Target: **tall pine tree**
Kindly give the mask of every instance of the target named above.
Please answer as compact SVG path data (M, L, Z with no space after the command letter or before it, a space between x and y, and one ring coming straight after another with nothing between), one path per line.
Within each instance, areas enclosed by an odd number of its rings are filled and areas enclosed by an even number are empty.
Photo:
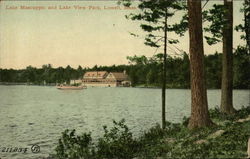
M188 15L189 19L188 23L189 27L189 33L190 45L189 49L190 55L191 82L191 115L188 126L190 129L202 127L211 125L213 123L212 122L209 117L208 108L207 96L206 87L205 77L204 62L204 57L203 38L202 23L201 0L188 0Z
M174 16L175 12L185 9L184 3L178 0L151 0L145 1L141 0L138 6L141 12L138 14L131 14L127 16L128 19L142 21L142 23L140 26L142 30L148 33L145 38L145 45L158 48L163 47L164 52L163 55L162 81L162 128L166 128L166 119L165 115L166 103L166 70L167 48L167 44L173 44L178 43L178 40L176 39L169 38L167 35L168 32L175 32L183 36L183 33L186 29L187 22L186 19L183 19L180 24L176 24L170 25L168 23L168 19ZM131 6L130 0L122 0L124 6ZM135 34L131 33L133 36L139 36Z

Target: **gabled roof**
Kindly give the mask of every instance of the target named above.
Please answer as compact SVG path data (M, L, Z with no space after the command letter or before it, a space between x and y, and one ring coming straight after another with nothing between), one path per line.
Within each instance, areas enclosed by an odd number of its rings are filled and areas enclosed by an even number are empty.
M106 71L89 71L85 73L84 76L85 77L104 77L106 73L107 74L109 72Z
M110 72L116 79L117 80L128 80L128 76L126 74L119 72Z

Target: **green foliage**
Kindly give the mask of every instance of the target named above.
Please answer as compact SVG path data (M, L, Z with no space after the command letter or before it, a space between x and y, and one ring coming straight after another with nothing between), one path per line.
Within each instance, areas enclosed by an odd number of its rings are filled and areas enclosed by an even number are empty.
M92 159L95 153L92 143L91 133L85 133L82 135L75 135L75 130L69 131L70 130L66 130L62 133L62 137L59 140L58 144L55 150L56 152L56 158L63 159L67 158L68 159L85 158Z
M96 71L103 70L111 72L121 72L128 69L128 66L123 65L115 66L116 65L110 66L95 66L92 68L83 68L79 65L77 69L75 69L68 65L67 67L63 68L64 67L53 68L51 64L47 64L49 65L43 65L42 68L37 68L30 66L29 66L25 69L18 70L8 69L1 69L0 67L0 82L7 83L23 83L39 85L54 85L57 83L65 83L63 82L69 83L71 79L81 79L86 71L91 71L95 70Z
M223 24L224 26L226 22L224 19L225 9L224 5L222 5L214 4L212 8L208 10L203 12L203 17L204 21L208 21L209 23L209 25L208 26L204 28L204 31L208 32L212 34L212 37L206 36L205 35L205 40L206 38L208 44L211 45L215 44L219 42L221 42L222 34Z
M209 110L210 117L217 120L223 121L227 120L231 121L235 121L239 119L246 118L250 113L250 109L249 105L248 107L243 107L239 110L236 110L236 113L232 115L228 115L221 112L218 106L213 109Z
M246 157L247 142L250 135L249 133L250 129L250 122L248 121L241 123L235 122L239 119L245 118L250 115L250 106L243 108L239 110L233 115L229 116L221 113L218 107L214 109L209 110L212 120L220 123L225 123L222 125L215 125L209 128L202 128L190 131L184 128L182 128L176 132L174 138L179 139L175 143L170 146L171 148L170 153L165 154L164 157L169 158L173 158L171 157L178 158L242 158ZM218 130L224 130L221 136L215 137L208 137ZM197 141L205 141L198 144ZM188 118L185 118L184 121L187 122ZM181 135L181 137L177 136Z
M206 83L208 88L213 88L213 89L222 87L221 86L221 79L222 63L221 64L222 58L222 54L216 52L214 55L209 55L205 56L205 61L206 79Z
M114 126L110 130L104 125L104 133L103 137L99 138L95 144L92 143L92 138L90 133L85 133L81 135L75 135L75 130L70 131L68 130L62 133L62 136L59 141L55 150L56 154L52 155L54 158L63 159L74 159L78 158L93 159L101 158L114 159L114 158L127 159L133 158L135 154L138 150L138 142L133 138L132 134L129 129L125 124L125 120L123 118L120 122L113 121Z
M129 61L130 65L128 71L127 71L130 77L133 86L143 85L146 87L153 86L157 87L161 86L161 73L162 66L163 54L157 54L151 57L140 56L136 56L126 57ZM167 66L166 75L167 73L166 84L167 88L189 88L190 83L189 60L189 56L185 53L180 57L175 57L167 56ZM235 51L233 57L234 63L233 86L236 90L237 88L244 89L250 89L250 73L248 68L250 67L250 54L247 53L246 47L239 46ZM206 83L208 88L217 89L221 87L222 54L216 52L215 54L205 55L205 68L207 80Z
M181 19L179 23L176 23L169 27L168 30L173 31L177 34L177 35L184 36L184 34L188 29L188 15L186 14L184 14ZM186 9L186 5L185 7L182 8L185 9Z
M5 69L0 69L0 82L8 82L25 83L41 85L46 84L61 83L74 79L82 78L85 71L98 71L119 72L123 72L125 69L128 74L132 83L132 86L137 86L139 85L147 87L160 87L162 80L162 66L163 54L156 54L152 57L140 56L131 56L127 57L130 65L95 66L92 68L83 68L79 67L76 69L74 69L69 66L66 68L58 67L60 68L54 68L50 65L44 65L43 68L37 68L30 66L25 69L21 70ZM190 82L189 62L189 58L188 54L184 53L181 57L175 57L167 56L167 66L166 75L167 73L166 84L167 88L189 88ZM242 46L238 46L234 53L233 80L233 87L236 89L249 89L250 87L250 66L250 55L247 51L247 48ZM214 53L216 54L205 55L205 65L207 81L207 88L220 88L221 84L221 66L222 68L221 59L222 57L220 53Z
M144 132L142 136L138 139L139 146L140 146L136 156L139 158L143 158L148 159L154 158L157 156L161 156L167 149L166 145L164 145L162 140L165 135L166 135L164 130L163 130L159 124L157 124L146 132Z
M44 85L44 84L48 85L58 83L62 83L66 82L69 83L70 79L78 79L82 77L85 71L79 65L78 69L74 69L69 66L65 68L62 67L54 68L50 64L46 65L43 65L42 68L37 68L30 66L26 67L26 69L19 70L7 69L0 69L0 82L7 82L24 83L40 85Z
M162 81L162 66L163 54L157 54L153 56L148 58L144 56L138 56L128 57L126 58L130 61L129 63L131 64L128 73L132 82L133 86L139 85L152 86L160 86ZM189 86L189 59L187 54L183 54L183 58L174 58L170 56L167 56L167 87L174 88L172 87L179 88L188 88Z
M235 51L234 58L234 66L233 71L234 75L233 82L234 88L239 88L241 89L248 88L249 90L250 86L250 52L248 52L247 47L240 46L239 45Z
M211 45L215 44L219 42L221 42L221 40L214 37L211 37L205 36L205 38L208 44Z
M213 36L204 36L208 44L211 45L221 42L222 38L222 32L223 28L227 23L226 19L223 17L227 14L227 10L225 6L223 5L214 4L212 8L203 12L203 20L208 22L209 24L204 29L204 31L209 33ZM248 0L246 0L244 3L243 7L240 11L244 12L244 17L245 25L241 24L235 26L235 30L239 32L245 32L245 35L241 35L241 39L245 39L243 40L249 41L249 35L250 31L249 27L250 25L250 4ZM249 45L249 43L248 41L248 45Z
M103 138L99 138L98 141L97 146L97 150L98 158L108 158L112 159L114 158L129 159L134 157L134 153L137 151L137 147L138 147L136 142L133 138L132 134L129 129L125 124L125 120L124 119L119 122L113 121L114 126L109 130L108 130L106 126L102 127L104 128L104 134Z
M149 0L147 1L141 1L138 5L139 10L140 8L140 12L135 14L133 13L126 15L126 18L135 21L139 21L143 22L140 25L141 29L147 33L144 44L149 46L158 48L162 46L164 42L163 40L165 29L169 32L174 32L180 35L184 35L183 34L187 29L187 18L183 18L180 22L181 23L172 24L170 25L166 23L166 20L172 18L175 14L177 11L181 11L186 9L187 8L185 3L181 1L175 0L157 0L159 1L153 0ZM129 6L133 4L132 3L131 0L120 0L119 2L125 6ZM178 39L172 39L167 41L170 42L168 43L173 44L178 43ZM133 37L135 34L132 33Z
M235 123L231 123L225 127L219 127L212 129L201 129L187 139L184 140L178 143L177 145L173 146L172 155L173 156L180 158L244 158L246 155L246 148L247 142L249 135L248 130L249 132L249 126L246 125L250 122L242 124L241 123L233 124ZM224 129L225 131L222 135L216 138L214 138L208 139L207 137L218 129ZM196 144L195 142L202 139L206 140L206 142L200 144Z
M72 131L66 130L60 139L56 149L56 154L52 156L55 158L82 158L97 159L101 158L114 159L116 158L121 159L130 159L135 158L150 159L158 157L169 158L242 158L246 157L247 142L250 135L249 133L250 129L250 121L240 122L236 122L237 120L248 117L250 114L250 106L248 106L236 111L234 115L229 116L221 113L218 107L209 111L211 119L216 122L216 125L208 128L202 128L191 130L187 128L185 123L179 124L181 123L176 124L167 122L166 129L162 129L159 123L147 131L142 133L138 138L133 138L132 134L129 129L125 124L125 119L118 122L113 121L113 127L109 129L104 125L104 135L98 139L95 144L92 143L92 139L90 133L77 136L74 130ZM210 136L219 130L223 130L222 134L216 137L212 137ZM185 117L185 122L189 119ZM205 141L199 143L197 141Z
M245 24L243 25L244 24L240 24L236 26L235 25L235 30L239 32L245 32L245 36L244 33L242 36L241 34L241 39L243 39L249 41L248 44L249 46L250 42L249 40L250 28L249 30L250 24L250 18L249 20L250 14L250 2L247 0L245 0L242 9L241 7L241 12L244 12L244 18Z
M164 136L165 135L165 131L163 130L159 124L156 124L155 126L151 128L146 132L144 132L143 136L140 137L139 140L140 141L142 145L148 144L151 145L157 143L155 142L161 140Z

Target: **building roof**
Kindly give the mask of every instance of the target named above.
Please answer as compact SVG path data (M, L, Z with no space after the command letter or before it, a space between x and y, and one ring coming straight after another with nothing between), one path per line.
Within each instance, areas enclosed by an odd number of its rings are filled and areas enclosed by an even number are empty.
M126 74L119 72L110 72L115 78L117 80L128 80L128 76Z
M91 77L104 77L105 75L106 73L107 75L107 71L89 71L84 74L84 78L85 78L88 77L86 78Z

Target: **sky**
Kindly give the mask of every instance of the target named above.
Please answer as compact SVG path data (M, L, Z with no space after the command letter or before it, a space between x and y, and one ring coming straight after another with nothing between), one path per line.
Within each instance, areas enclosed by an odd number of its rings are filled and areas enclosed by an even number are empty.
M95 65L109 66L111 65L128 64L126 56L143 55L149 57L163 50L149 47L144 45L144 41L143 36L147 34L140 29L140 22L132 21L124 17L131 12L138 13L139 9L124 10L122 6L120 10L111 7L117 7L116 1L0 1L0 68L7 68L20 69L25 68L30 65L36 67L40 67L45 64L52 64L53 67L65 67L69 65L76 68L80 65L83 67L92 67ZM243 22L243 14L239 11L242 6L242 1L234 1L234 26ZM179 38L180 43L175 46L187 52L189 47L189 38L187 32L184 37ZM209 46L204 41L204 45L205 54L210 54L216 51L221 52L222 48L221 44ZM245 44L240 38L240 34L234 31L234 46ZM174 18L170 19L170 23L178 22L182 14L177 14ZM222 1L211 1L205 6L205 10L209 8L215 3L219 3ZM169 46L168 53L173 54L173 50L177 51L174 46ZM137 38L130 35L129 32L135 33L141 35L142 37ZM170 38L178 38L175 34L169 33ZM36 9L23 9L30 6L37 7ZM75 9L76 5L82 7L81 9Z

